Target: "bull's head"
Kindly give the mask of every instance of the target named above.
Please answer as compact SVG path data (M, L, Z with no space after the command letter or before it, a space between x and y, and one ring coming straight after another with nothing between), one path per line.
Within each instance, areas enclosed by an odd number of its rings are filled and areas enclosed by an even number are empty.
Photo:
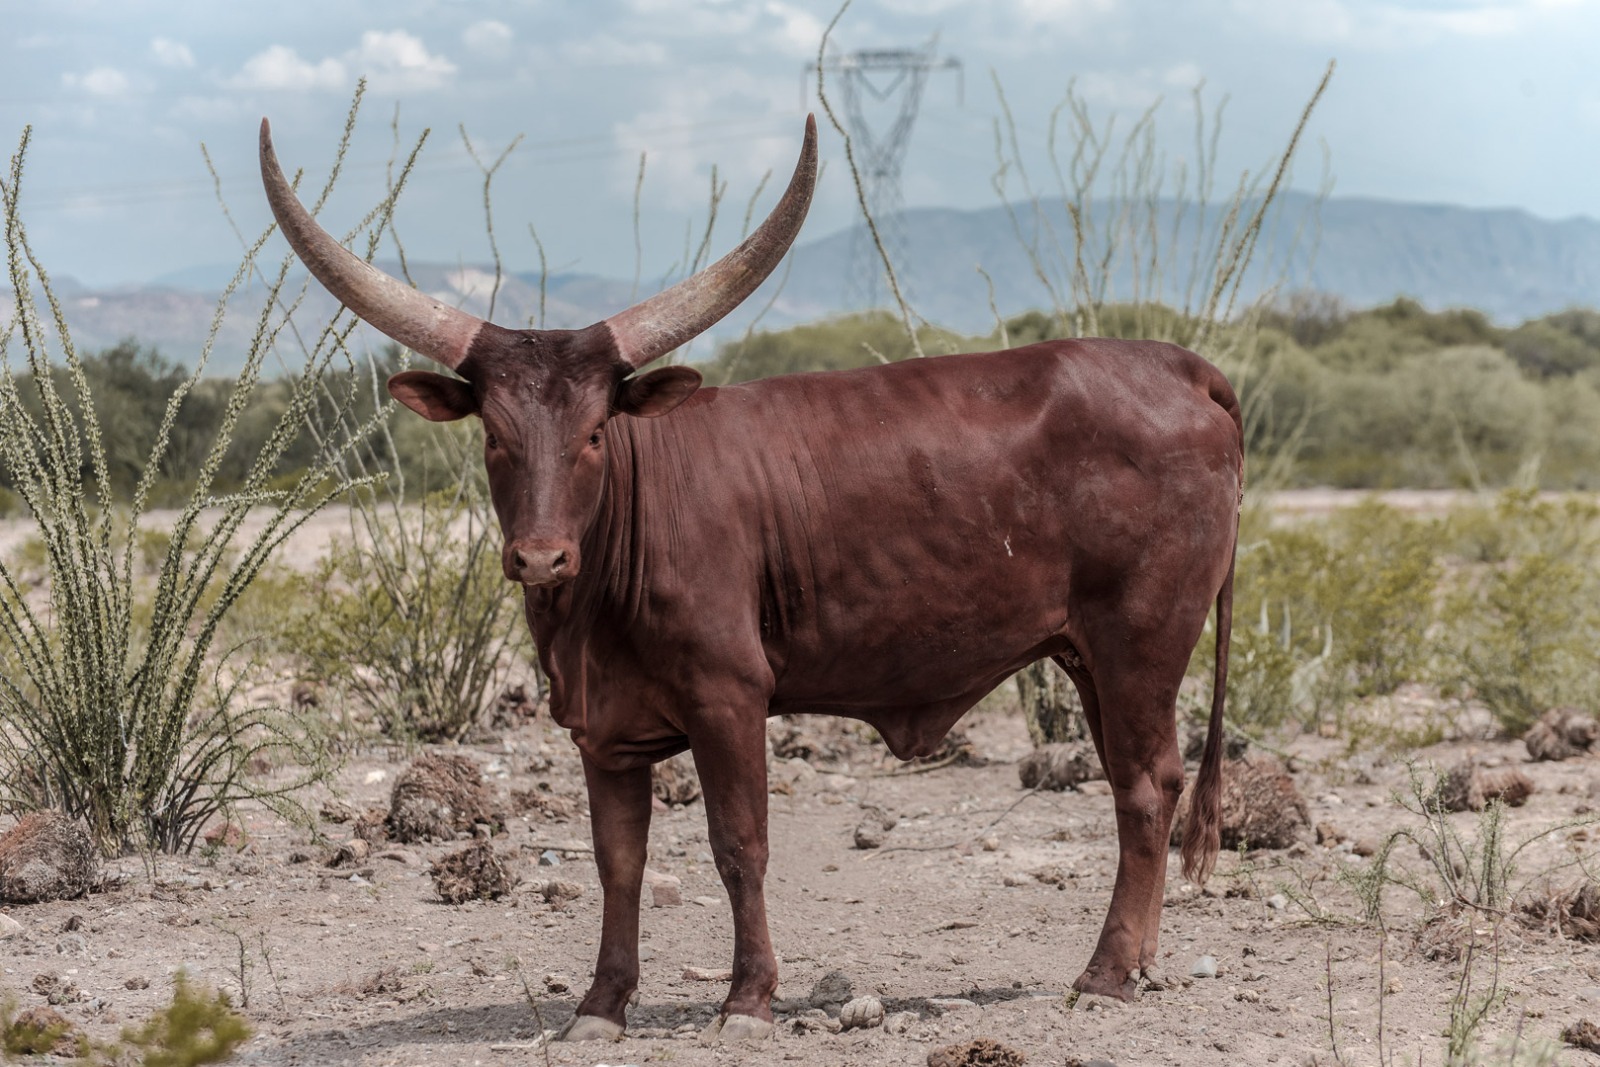
M260 167L271 208L288 241L313 275L352 312L391 338L455 371L460 377L408 370L388 380L390 395L428 420L449 421L477 414L482 420L491 497L504 533L503 565L507 578L530 587L554 585L576 576L581 568L580 542L600 503L604 481L605 423L614 416L657 417L670 412L698 389L702 375L689 367L669 366L639 375L635 372L709 328L742 301L771 273L791 245L805 217L816 175L815 120L808 118L801 156L785 194L769 218L749 238L715 264L646 301L580 331L505 329L443 304L385 274L353 254L320 227L298 201L278 165L265 119L260 130Z

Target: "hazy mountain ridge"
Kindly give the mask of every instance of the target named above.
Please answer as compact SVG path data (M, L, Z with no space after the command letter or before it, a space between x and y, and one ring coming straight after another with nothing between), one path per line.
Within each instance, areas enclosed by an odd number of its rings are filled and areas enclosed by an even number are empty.
M1506 323L1574 306L1600 303L1600 222L1586 218L1546 221L1519 210L1492 210L1350 198L1315 199L1292 192L1281 197L1245 278L1241 296L1250 300L1271 285L1328 291L1359 307L1410 295L1430 307L1473 306ZM976 270L980 264L994 283L994 307L1004 316L1053 303L1017 233L1037 235L1047 274L1061 280L1069 266L1071 225L1059 201L1017 208L1015 222L1002 205L982 210L914 209L903 215L904 257L896 270L917 311L933 322L976 334L993 327L989 286ZM198 358L212 321L220 288L196 287L227 273L220 268L199 267L168 276L169 283L91 291L65 277L55 282L78 348L92 351L131 336L186 364ZM796 245L792 262L686 355L689 360L708 358L716 341L741 334L753 321L772 329L859 308L860 299L850 286L853 233L847 229ZM492 267L409 263L416 284L437 297L483 316L494 298L494 320L510 327L538 323L542 283L536 271L506 274L496 293ZM632 282L581 274L559 274L543 279L544 326L578 328L621 309L634 296ZM218 336L210 367L229 373L244 359L266 292L257 282L236 292ZM1192 210L1161 257L1179 267L1192 261L1199 228ZM318 286L310 287L299 322L323 322L336 305ZM1112 298L1132 292L1132 269L1125 263L1113 273ZM1164 204L1160 231L1172 232L1174 205ZM0 316L9 317L10 294L0 289ZM1213 207L1206 228L1213 231L1223 214ZM1183 294L1168 291L1167 301L1182 304Z

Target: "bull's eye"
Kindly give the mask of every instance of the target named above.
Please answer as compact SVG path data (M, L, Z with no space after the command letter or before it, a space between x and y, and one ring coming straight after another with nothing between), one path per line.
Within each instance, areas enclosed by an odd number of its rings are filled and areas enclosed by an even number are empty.
M485 443L487 448L492 449L497 449L499 445L497 436L491 432L485 434Z
M601 428L596 428L591 434L588 442L591 447L597 447L601 444L602 438L602 432Z

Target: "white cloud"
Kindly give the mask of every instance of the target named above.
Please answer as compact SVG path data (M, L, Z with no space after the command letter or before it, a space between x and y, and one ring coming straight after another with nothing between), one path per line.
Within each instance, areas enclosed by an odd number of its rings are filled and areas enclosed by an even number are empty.
M1558 12L1579 9L1586 0L1442 0L1436 3L1419 3L1414 0L1304 0L1291 6L1278 0L1235 0L1234 7L1266 29L1309 42L1374 47L1405 47L1446 37L1493 38L1520 33L1541 17Z
M224 83L233 88L300 91L346 89L359 76L367 77L373 90L391 92L438 88L456 72L455 63L430 53L420 39L402 30L388 31L365 31L358 46L339 55L314 61L303 58L293 49L284 45L272 45L248 59L240 71Z
M129 90L129 78L117 69L107 66L93 68L84 74L67 73L62 76L63 85L71 89L76 89L93 96L108 98L120 96Z
M514 35L512 29L504 23L496 20L486 19L471 24L462 33L462 41L469 48L476 52L493 57L501 57L509 51Z
M189 69L195 67L195 59L192 52L186 44L158 36L151 41L150 51L156 62L161 66L174 69Z
M809 55L815 54L826 26L819 18L807 11L781 0L769 0L765 5L765 12L776 20L779 26L777 37L778 43L792 51Z
M283 45L272 45L248 59L239 73L228 80L227 84L233 88L300 91L316 89L335 89L344 87L347 82L347 74L343 64L331 57L314 63L301 58L295 50Z
M456 72L456 65L447 59L431 54L420 39L402 30L388 31L368 31L363 34L360 46L345 56L351 69L368 76L373 88L379 91L400 91L439 88Z

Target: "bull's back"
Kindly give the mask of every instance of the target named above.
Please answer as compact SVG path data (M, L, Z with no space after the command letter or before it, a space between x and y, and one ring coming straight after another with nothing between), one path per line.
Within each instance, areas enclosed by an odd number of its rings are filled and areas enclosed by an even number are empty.
M1240 469L1236 401L1222 376L1197 356L1169 345L1066 341L989 354L945 356L858 371L784 377L706 393L682 413L713 454L708 475L726 480L751 573L727 583L751 614L775 680L775 709L848 712L874 721L874 711L973 699L1057 642L1079 592L1137 566L1141 557L1177 539L1201 556L1230 537ZM731 576L710 548L707 580Z

